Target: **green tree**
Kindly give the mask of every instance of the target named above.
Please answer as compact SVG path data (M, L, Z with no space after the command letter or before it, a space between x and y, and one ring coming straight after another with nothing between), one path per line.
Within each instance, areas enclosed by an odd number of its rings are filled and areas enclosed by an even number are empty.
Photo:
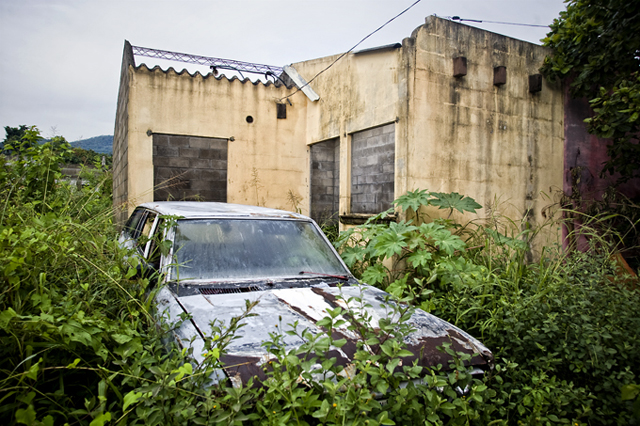
M35 145L41 138L38 133L38 139L34 140L28 137L28 132L34 128L25 125L21 125L18 127L5 126L6 137L2 142L0 149L3 153L10 154L16 151L19 152L26 149L31 146Z
M608 149L609 160L604 166L602 173L621 173L621 182L640 176L640 145L637 140L640 130L640 0L568 0L567 8L551 26L551 30L542 42L554 51L546 58L541 71L550 81L564 80L570 83L571 95L588 98L594 113L592 117L586 120L589 132L600 137L612 139Z

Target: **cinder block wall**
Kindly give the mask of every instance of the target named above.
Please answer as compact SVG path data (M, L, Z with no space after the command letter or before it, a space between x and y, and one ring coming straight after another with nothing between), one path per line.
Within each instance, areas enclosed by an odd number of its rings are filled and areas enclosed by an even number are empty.
M117 104L117 113L114 131L113 148L113 202L115 210L116 223L123 224L128 217L128 164L129 112L128 108L129 104L130 67L135 66L131 45L125 40L121 70L119 90Z
M227 139L163 134L153 134L154 195L154 201L181 200L191 200L227 202Z
M394 173L395 151L395 122L387 125L354 133L352 137L351 152L351 213L366 214L374 214L386 210L391 207L394 199Z
M317 143L310 146L310 161L311 165L310 176L310 185L311 217L319 223L327 223L325 222L337 223L339 203L339 159L340 152L339 137L328 141Z

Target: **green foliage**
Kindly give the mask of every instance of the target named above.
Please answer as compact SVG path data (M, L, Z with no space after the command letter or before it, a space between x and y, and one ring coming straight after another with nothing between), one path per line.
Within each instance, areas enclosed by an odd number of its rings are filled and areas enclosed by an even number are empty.
M628 177L636 176L638 167L640 163L640 146L637 142L637 138L640 131L640 72L635 72L626 79L620 79L611 87L600 87L600 92L598 96L590 100L590 104L594 112L594 116L585 120L588 125L589 132L604 138L610 138L614 143L607 148L611 160L605 165L604 170L612 174L617 171L623 176Z
M453 356L451 371L442 371L440 366L428 372L414 364L402 365L402 358L412 355L404 347L403 338L410 330L405 321L410 317L412 309L405 305L390 304L389 318L381 320L377 329L364 326L372 319L367 316L361 297L343 299L348 309L337 308L328 311L328 315L318 323L328 330L344 330L346 316L352 319L347 329L356 337L357 347L353 364L345 367L336 364L336 358L330 356L332 348L340 348L346 344L346 340L333 338L339 333L313 335L307 330L299 330L296 324L286 334L294 335L306 342L300 348L286 352L282 343L283 335L271 333L271 340L265 343L275 358L269 365L266 385L256 404L257 410L254 418L261 424L316 424L339 425L447 424L452 425L478 423L481 417L480 410L484 402L493 395L479 380L474 380L464 365L470 355L455 354L447 343L442 349ZM462 397L457 389L468 389L468 393ZM399 383L408 383L402 388Z
M574 418L598 424L630 424L629 413L620 402L617 390L625 384L633 381L639 373L637 350L640 322L635 313L640 297L637 291L631 291L608 279L614 272L607 253L591 252L587 254L574 253L566 257L545 255L538 263L521 266L517 250L509 250L514 257L505 257L502 262L492 258L493 277L484 284L473 283L458 294L447 294L445 303L435 302L434 313L445 316L456 315L459 325L483 336L484 342L494 349L496 355L517 363L527 369L512 371L508 378L514 383L526 383L542 373L557 386L549 401L562 401L562 407L547 407L558 417ZM488 267L487 259L476 255L475 261Z
M25 130L22 140L28 148L22 149L10 158L0 156L0 191L2 198L0 233L0 279L2 286L0 297L0 382L2 405L0 417L11 417L31 425L36 415L46 424L51 424L48 419L70 406L82 405L82 395L87 388L98 384L99 368L108 358L116 339L131 333L131 324L119 321L131 299L128 291L118 285L125 272L120 267L111 224L110 184L97 188L105 179L95 175L95 185L79 189L69 184L60 173L61 165L67 146L54 140L39 144L40 136L35 128ZM37 413L51 412L49 418Z
M640 206L610 186L603 194L601 200L585 200L575 188L571 197L565 197L563 203L566 207L563 213L566 219L563 224L568 231L566 239L569 248L573 249L585 243L587 237L594 241L601 241L615 252L620 252L633 270L637 271L640 267Z
M552 55L547 57L541 70L550 80L566 80L570 82L572 95L590 99L595 115L587 121L590 133L612 139L612 144L607 148L610 159L606 164L603 171L620 172L624 180L637 176L640 162L640 148L633 138L640 132L640 121L638 117L638 98L639 94L638 71L640 64L640 2L624 0L569 0L567 8L551 26L551 31L544 40L544 44L553 50Z
M336 221L330 220L318 224L323 232L327 237L329 241L333 244L339 238L340 234L339 227Z
M89 167L101 168L106 167L110 168L112 164L112 154L101 154L89 149L85 149L81 147L72 147L63 136L55 136L48 140L41 137L38 130L33 127L22 125L18 127L5 126L6 137L0 146L0 151L7 155L24 155L28 149L47 142L54 150L62 155L62 162L68 164L81 165ZM102 163L104 157L104 166Z
M394 205L398 206L405 212L409 211L418 214L420 207L435 206L441 209L450 209L449 217L454 209L461 213L468 212L473 213L482 206L469 197L464 196L457 193L447 193L429 192L425 190L417 190L415 191L410 191L405 195L400 196L397 200L394 201Z
M98 168L103 167L102 162L104 157L104 167L110 168L112 165L112 155L106 154L100 154L91 150L89 150L77 147L72 147L70 153L65 159L66 163L71 164L77 164L87 166L92 166Z
M212 322L210 337L205 340L206 360L198 365L192 360L192 349L179 349L168 341L172 331L155 321L151 301L154 296L147 279L136 278L136 262L116 244L109 194L98 187L108 188L109 175L93 175L91 184L80 188L70 185L59 172L65 153L63 145L36 144L10 160L2 156L0 188L4 199L0 232L0 263L2 286L0 296L0 422L4 424L82 424L95 425L118 424L357 424L382 425L421 423L432 424L459 424L478 423L483 402L493 396L486 386L471 377L464 364L467 355L458 356L445 347L455 358L450 370L425 371L414 365L401 365L401 359L411 354L404 349L403 337L410 330L405 321L412 312L408 305L390 304L389 318L381 319L376 329L364 326L369 319L359 298L343 301L347 307L332 309L320 323L328 334L313 335L293 325L289 332L300 336L306 344L291 352L285 348L281 335L272 334L265 344L272 355L271 364L265 364L267 379L261 386L231 387L229 381L213 387L209 378L221 367L220 358L227 344L241 331L243 317L250 316L253 305L247 304L245 313L228 323ZM333 330L355 334L358 342L355 365L349 369L337 364L330 351L346 344ZM346 330L345 317L356 319ZM469 388L463 398L456 390Z
M623 386L621 390L621 396L623 401L633 401L633 412L635 417L640 420L640 385L634 384L628 384L630 385Z
M5 140L4 138L3 144L11 141L17 141L21 140L24 135L26 131L30 129L30 127L25 125L21 125L18 127L14 127L6 126L4 127L6 135Z
M497 361L495 371L485 379L485 385L497 395L490 403L483 406L481 416L484 422L535 424L569 423L574 424L634 424L631 407L620 399L620 388L637 381L640 370L640 319L636 314L640 303L640 291L625 288L626 280L619 280L607 246L617 239L610 234L598 238L601 228L590 228L586 218L580 230L582 236L591 232L592 249L587 253L576 252L564 253L552 247L545 247L536 262L528 262L537 230L508 221L506 226L486 227L479 225L464 227L466 242L458 234L463 228L450 222L436 219L429 223L415 224L403 221L386 225L370 222L359 228L344 233L337 245L345 261L361 278L450 322L478 337L493 351ZM397 204L406 210L419 211L433 204L426 191L413 191L397 200ZM445 198L463 199L457 195Z
M9 205L30 203L33 207L38 206L41 212L49 211L56 208L61 201L61 197L54 197L57 190L62 189L58 182L61 178L61 163L63 155L52 142L47 142L39 146L38 142L41 138L38 132L34 127L25 131L20 142L10 144L14 157L8 158L3 155L0 159L0 183L5 202L5 214Z
M436 219L432 222L423 222L425 215L422 211L425 207L436 206L442 209L457 210L461 212L473 212L481 206L472 199L456 193L449 194L431 193L424 190L418 190L399 197L394 203L411 219L393 222L388 225L377 223L378 216L371 219L362 227L354 228L342 233L335 243L348 267L358 276L371 285L376 285L399 297L412 296L421 301L422 283L425 276L429 283L441 276L451 277L455 281L461 272L459 268L468 269L468 265L455 260L453 255L466 248L466 242L457 234L459 226L448 220ZM406 284L407 280L417 286Z
M10 155L19 155L25 152L30 148L34 147L44 140L35 127L28 127L23 125L18 128L12 128L8 126L5 127L6 137L2 144L2 153Z
M595 252L582 256L544 256L535 264L525 264L528 245L519 233L509 236L497 229L480 228L473 234L449 220L422 221L424 206L466 211L478 208L472 200L458 195L442 196L417 190L398 202L415 213L414 221L384 225L373 222L340 238L343 255L361 273L402 298L401 302L387 300L388 317L380 319L375 328L367 326L370 320L361 297L344 299L318 323L328 332L314 335L294 324L268 336L264 344L272 359L263 365L267 380L235 388L227 381L211 386L211 377L219 368L228 343L242 332L243 318L252 315L253 304L247 303L245 312L228 323L214 321L205 344L205 360L199 364L192 359L192 349L180 349L170 342L171 330L154 318L149 280L136 277L136 262L115 243L107 172L93 174L91 184L80 188L67 184L58 171L64 154L48 142L28 149L21 157L0 160L0 188L4 202L0 232L0 422L4 424L171 425L195 424L276 425L396 425L601 424L631 424L638 372L638 292L622 288L606 278L611 271L606 253ZM405 360L411 354L403 346L414 304L422 306L484 339L498 356L495 369L482 380L474 379L466 366L469 356L455 353L447 343L440 349L453 356L450 365L426 369ZM346 333L356 342L353 365L339 365L332 351L344 348ZM290 334L305 342L297 349L287 349L283 341ZM462 231L473 240L472 250L461 237Z

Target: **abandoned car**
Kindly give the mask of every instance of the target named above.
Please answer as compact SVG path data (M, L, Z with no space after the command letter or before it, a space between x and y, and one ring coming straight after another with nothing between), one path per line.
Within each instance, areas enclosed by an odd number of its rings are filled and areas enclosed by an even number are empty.
M156 296L156 306L166 321L176 323L187 314L189 318L173 329L178 345L193 348L193 356L197 362L203 361L205 336L211 336L211 321L229 323L231 318L240 316L245 311L246 301L258 302L251 312L256 315L244 318L244 326L237 332L238 338L231 340L221 358L224 368L213 375L214 383L228 376L235 387L254 377L265 379L265 363L269 363L270 355L263 344L271 333L280 332L287 349L299 347L304 343L299 336L285 334L297 322L299 331L306 329L317 335L328 332L316 323L327 316L327 310L346 306L345 299L359 298L374 331L380 318L387 318L391 311L387 293L357 281L314 221L302 215L268 208L209 202L154 202L140 205L131 215L120 237L121 243L137 251L144 269L158 272L163 282ZM437 348L448 341L456 351L475 355L470 362L472 373L480 374L492 364L492 354L482 343L463 331L443 320L418 309L408 321L415 330L405 337L406 348L414 354L404 361L427 367L441 364L447 369L449 355ZM357 336L348 328L350 315L343 315L348 322L335 331L348 341L343 347L330 349L338 365L349 367L356 350ZM164 244L163 250L158 249L158 244Z

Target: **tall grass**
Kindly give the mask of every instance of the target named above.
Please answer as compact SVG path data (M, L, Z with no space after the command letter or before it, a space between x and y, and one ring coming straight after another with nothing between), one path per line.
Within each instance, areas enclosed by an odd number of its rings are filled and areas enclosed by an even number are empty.
M122 250L117 247L112 222L110 172L85 169L82 176L87 185L79 188L69 183L61 173L61 163L66 153L65 146L49 143L30 143L28 149L15 152L13 157L0 157L0 190L5 201L2 207L0 230L0 277L2 284L0 295L0 406L0 417L6 420L4 424L20 423L35 424L36 418L78 420L87 414L71 414L74 410L97 404L100 385L107 378L119 340L138 334L138 324L151 324L150 317L145 317L137 301L145 292L140 284L122 285L130 267L122 262ZM25 137L37 142L38 132L32 128ZM48 418L41 413L51 413Z

